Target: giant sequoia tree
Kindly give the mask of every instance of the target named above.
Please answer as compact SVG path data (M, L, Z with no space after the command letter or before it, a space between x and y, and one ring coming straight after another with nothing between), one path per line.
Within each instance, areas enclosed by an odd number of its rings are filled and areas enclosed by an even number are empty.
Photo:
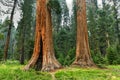
M60 63L56 60L54 53L53 43L52 36L52 28L51 13L51 8L49 4L48 6L49 0L37 0L37 7L36 22L36 30L35 41L33 54L29 62L25 67L25 70L29 70L30 67L34 67L38 70L47 71L49 71L60 68L61 67Z
M73 65L77 65L81 67L90 67L95 66L95 65L92 60L91 58L89 46L88 37L87 27L86 14L86 5L85 0L77 0L76 4L77 6L77 35L76 50L76 58L74 62L73 61Z

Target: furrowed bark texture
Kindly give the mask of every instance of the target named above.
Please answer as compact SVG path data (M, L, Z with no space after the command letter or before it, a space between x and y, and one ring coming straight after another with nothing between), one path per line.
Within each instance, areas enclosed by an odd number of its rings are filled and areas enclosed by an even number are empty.
M85 0L77 0L76 4L77 6L77 36L76 51L76 58L72 65L76 65L82 67L91 67L95 66L95 65L92 60L90 53L89 45L88 38L87 26L86 13L86 5Z
M61 68L61 64L56 60L54 53L53 43L52 34L52 27L51 14L51 10L49 6L47 4L48 0L37 0L37 7L36 22L36 33L35 40L34 49L32 57L27 65L25 66L25 70L29 70L30 67L36 67L37 70L48 71L50 71Z

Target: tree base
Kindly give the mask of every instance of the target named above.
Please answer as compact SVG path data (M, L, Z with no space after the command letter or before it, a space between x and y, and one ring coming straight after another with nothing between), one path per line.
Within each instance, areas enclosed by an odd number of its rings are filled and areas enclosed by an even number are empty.
M86 68L97 67L92 61L87 62L83 61L77 61L73 62L74 63L70 66L77 66L82 68Z
M52 71L63 68L60 66L62 65L56 65L58 66L54 65L46 65L48 66L45 66L40 70L44 72L44 71L48 72Z
M35 70L40 70L44 72L48 72L53 71L59 69L61 69L63 67L59 64L56 65L52 64L54 65L50 64L52 65L47 65L42 67L42 69L40 68ZM27 64L24 68L25 71L31 70L29 69L32 68L32 65L31 67L29 63L28 66Z
M28 64L24 67L24 70L27 71L31 68L35 68L38 72L38 70L49 72L49 71L53 71L57 69L61 69L62 67L60 63L54 58L51 58L47 61L51 61L47 63L41 60L42 58L39 57L38 59L34 59L34 58L30 60ZM41 63L41 61L42 61L42 62Z

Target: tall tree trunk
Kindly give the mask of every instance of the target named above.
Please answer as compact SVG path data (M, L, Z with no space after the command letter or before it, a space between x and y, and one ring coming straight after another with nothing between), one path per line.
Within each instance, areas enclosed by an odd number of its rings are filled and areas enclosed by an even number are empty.
M9 26L8 30L7 37L4 49L4 59L6 62L7 59L8 51L10 40L11 30L13 22L14 13L17 2L17 0L14 0L14 3L13 8L11 13Z
M37 70L47 71L51 71L56 69L61 68L61 67L60 63L56 60L54 53L53 45L52 34L52 27L51 14L51 10L48 5L46 5L49 0L37 0L37 13L36 20L37 18L36 23L36 34L35 38L34 51L32 57L29 62L25 67L25 70L29 70L30 67L36 67Z
M78 9L77 10L77 36L76 51L76 58L72 65L77 65L81 67L91 67L95 66L95 65L92 60L90 53L89 45L88 38L87 26L86 15L86 5L85 0L77 0L76 4Z

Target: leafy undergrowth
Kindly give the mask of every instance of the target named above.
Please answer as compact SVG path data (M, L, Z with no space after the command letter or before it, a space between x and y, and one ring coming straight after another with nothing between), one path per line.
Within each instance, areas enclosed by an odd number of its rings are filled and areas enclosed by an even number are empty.
M23 66L22 66L16 61L9 61L5 63L0 63L0 80L54 80L52 79L57 80L120 80L120 65L112 66L107 66L107 69L90 69L74 68L70 68L70 67L59 70L55 72L49 73L45 72L35 71L31 69L30 71L24 71L22 70Z

